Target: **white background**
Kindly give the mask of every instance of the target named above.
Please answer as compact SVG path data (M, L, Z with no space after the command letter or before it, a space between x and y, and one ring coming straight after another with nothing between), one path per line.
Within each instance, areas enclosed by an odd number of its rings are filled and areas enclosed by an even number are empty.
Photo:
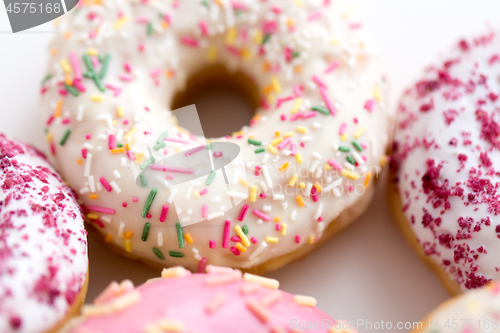
M448 297L434 273L417 257L402 237L388 210L384 186L380 188L367 213L350 228L302 261L294 263L268 275L280 280L282 289L292 293L311 295L317 298L319 307L335 319L367 320L372 322L389 321L394 325L398 322L417 321ZM353 0L379 46L391 84L391 106L394 107L402 91L417 78L423 67L459 38L483 32L491 25L497 28L500 9L500 1L490 0ZM45 149L42 120L38 99L38 92L45 68L48 51L47 42L51 36L51 26L46 24L23 33L11 34L6 12L0 4L0 131ZM149 278L158 276L158 271L111 253L90 236L89 241L90 263L90 286L87 300L91 301L110 281L128 278L139 284ZM360 327L360 332L375 332L378 330Z

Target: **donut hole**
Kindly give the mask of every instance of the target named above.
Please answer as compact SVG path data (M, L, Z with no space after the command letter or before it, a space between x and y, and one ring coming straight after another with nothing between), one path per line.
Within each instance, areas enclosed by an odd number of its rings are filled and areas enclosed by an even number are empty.
M246 74L240 71L230 72L224 65L215 65L203 69L188 78L185 89L176 93L171 106L172 110L180 108L188 105L195 104L199 115L204 134L207 138L214 137L221 137L240 130L242 126L248 125L255 112L259 106L259 92L257 87ZM180 125L198 135L196 128L191 129L189 119L183 119L182 114L176 114Z

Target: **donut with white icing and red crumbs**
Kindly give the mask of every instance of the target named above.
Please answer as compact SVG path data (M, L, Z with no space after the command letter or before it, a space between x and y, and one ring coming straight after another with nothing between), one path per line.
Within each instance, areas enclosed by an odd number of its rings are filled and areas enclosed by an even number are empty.
M355 14L349 1L274 1L185 0L181 1L87 0L61 19L52 45L53 55L42 91L42 101L51 151L65 178L79 193L88 211L87 219L110 246L126 255L162 266L182 265L194 271L203 269L206 264L235 267L261 272L274 269L305 255L355 220L366 209L374 192L373 182L377 177L388 146L392 119L384 104L386 88L378 55L365 29ZM182 90L188 78L214 65L244 72L262 93L262 104L249 126L236 133L210 142L238 145L239 156L225 167L226 176L219 169L204 173L194 168L201 166L195 159L208 149L214 162L232 157L216 149L202 137L192 135L178 126L169 111L175 93ZM186 163L161 164L177 155L186 155ZM134 171L151 171L151 177L140 177ZM181 184L175 182L187 175L197 176Z
M422 79L406 91L399 106L391 166L393 176L395 212L406 234L417 249L438 272L450 291L454 294L481 287L491 280L500 278L500 263L498 259L500 252L500 150L500 39L495 31L476 38L462 40L438 63L427 69Z
M81 207L77 204L75 193L63 183L60 177L42 154L33 147L10 139L0 133L0 333L34 333L51 332L59 327L72 315L77 314L84 301L87 287L87 239Z
M278 289L279 281L227 268L208 265L206 274L193 274L180 266L162 270L162 278L152 279L136 289L128 279L121 283L113 282L95 299L93 304L84 306L81 317L75 319L67 324L60 333L124 333L207 332L222 333L237 332L241 333L270 332L274 333L303 332L357 333L355 329L350 327L348 322L341 320L335 320L316 307L316 301L313 297L301 295L293 295Z

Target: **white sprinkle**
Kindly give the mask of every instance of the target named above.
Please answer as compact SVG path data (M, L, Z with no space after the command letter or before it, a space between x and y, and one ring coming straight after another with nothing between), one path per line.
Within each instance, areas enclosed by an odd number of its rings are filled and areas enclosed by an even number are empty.
M156 175L154 178L159 184L165 186L165 188L168 188L168 182L163 178L159 175Z
M214 212L216 213L208 214L207 219L207 220L211 221L210 220L220 217L224 216L224 212Z
M235 169L232 177L231 184L236 184L238 179L239 173L239 169Z
M314 160L310 168L309 167L309 172L314 173L320 162L320 161L321 160L317 159L315 160Z
M84 114L84 106L82 105L81 104L78 108L77 114L77 118L76 118L79 122L83 120Z
M118 232L118 236L121 238L125 237L124 236L125 224L124 222L121 222L119 226Z
M273 184L267 166L263 165L261 168L266 184L268 188L272 188L273 186Z
M84 171L84 175L85 177L89 177L90 175L92 159L92 155L91 153L87 153L86 163Z
M359 165L363 165L365 163L363 159L356 151L352 151L351 154L352 156L358 164Z
M287 202L283 202L282 205L282 209L285 210L288 208L288 203Z
M214 197L212 200L211 198L211 202L216 203L218 203L222 201L222 198L219 196Z
M163 237L162 232L158 232L157 235L157 244L159 247L163 246Z
M188 200L190 199L193 192L193 187L191 186L190 185L187 189L185 196L185 199Z
M316 178L320 178L321 175L323 171L324 170L320 167L321 168L317 168L315 173L314 176Z
M342 178L338 178L338 179L324 187L323 187L322 191L323 193L327 193L329 192L336 187L341 185L342 183Z
M256 222L257 225L259 225L263 224L263 220L262 219L258 219Z
M167 202L171 204L173 201L178 190L176 189L178 188L172 187L171 186L170 191L171 192L167 200Z
M111 219L112 220L109 216L101 216L101 220L105 221L107 223L111 223Z
M335 196L337 197L341 196L341 193L339 189L338 188L334 188L334 189L333 191Z
M272 210L272 206L270 205L267 205L263 206L263 211L266 212L270 212Z
M294 209L291 213L290 218L290 220L295 221L297 214L297 210Z
M96 188L94 180L94 177L93 176L89 176L88 178L89 182L89 187L91 192L94 193L96 192Z
M101 191L103 190L103 186L102 186L101 182L98 182L96 183L97 191Z
M316 122L314 122L312 126L314 129L318 129L321 128L321 124Z
M268 189L264 181L261 181L260 184L260 186L263 192L265 193Z
M184 217L182 220L183 223L186 223L191 221L190 217L186 216L188 217Z
M112 119L110 115L98 115L97 118L98 121L105 121L109 129L113 128L113 124Z
M176 213L179 215L180 215L182 211L181 208L177 207L176 209Z
M97 146L96 150L98 151L98 152L102 150L102 147L101 146Z
M314 153L313 151L312 156L315 160L320 160L322 157L319 153L315 152Z
M200 251L196 248L192 248L192 252L195 254L198 254L199 252Z
M111 181L113 182L110 182L110 186L119 194L121 193L121 189L120 188L115 181Z
M221 211L225 211L226 206L225 205L221 205L223 206L220 206L219 210Z
M284 195L280 194L274 194L273 196L273 200L284 200Z
M309 136L303 136L301 139L302 142L307 142L311 141L311 137Z
M121 141L123 138L123 133L124 133L123 129L119 128L121 129L118 129L116 136L116 140L119 141Z
M332 148L334 151L338 151L340 147L338 144L339 143L334 142L332 146Z
M87 151L92 150L94 148L93 145L87 142L86 141L83 145L83 148L87 149Z
M88 187L83 187L85 188L81 188L79 191L79 193L83 195L84 194L88 193L90 191Z
M113 176L114 175L116 179L120 179L121 178L121 174L117 171L119 170L114 170L113 172Z
M267 246L267 244L264 240L249 256L248 259L251 260L255 259Z
M319 203L318 207L315 213L313 218L315 219L313 220L317 220L321 215L323 210L323 203L321 203L323 202Z
M227 194L230 197L238 198L239 199L246 200L248 197L248 195L243 193L238 192L228 191Z
M127 159L124 157L121 158L120 166L123 167L127 167Z
M202 184L201 181L197 181L193 180L192 182L191 180L191 186L195 187L196 186L200 186Z
M377 154L376 139L377 138L373 137L369 139L370 145L371 155L374 160L375 159Z
M346 161L346 162L343 163L343 166L348 169L352 171L355 169L354 165L353 165L350 163Z
M311 182L307 182L306 185L305 192L306 192L305 194L308 198L310 195L313 184Z
M201 261L202 259L202 258L199 254L195 254L197 255L194 255L194 257L197 261Z
M321 234L323 232L324 228L324 222L320 221L322 222L318 222L316 226L316 232L317 234Z
M270 156L269 154L265 153L264 158L263 156L262 162L263 164L267 163L268 160Z

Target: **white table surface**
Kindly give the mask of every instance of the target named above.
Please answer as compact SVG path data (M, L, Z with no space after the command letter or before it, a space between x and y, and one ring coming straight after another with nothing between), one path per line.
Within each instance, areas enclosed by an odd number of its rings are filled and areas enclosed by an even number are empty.
M319 307L335 319L341 318L355 321L359 319L375 322L410 322L417 321L448 297L446 292L433 272L420 260L402 237L389 212L384 187L380 187L368 211L352 226L305 259L287 266L268 275L280 280L282 289L292 293L311 295L317 298ZM437 54L461 37L485 31L490 25L498 27L497 23L500 11L500 0L353 0L379 46L392 87L391 104L393 108L403 89L416 79L424 66L434 59ZM24 33L11 34L5 9L0 4L0 131L45 149L42 120L38 97L39 83L44 73L47 54L47 42L51 36L51 26L47 24L30 30ZM109 251L89 235L90 271L90 284L87 301L92 300L110 281L128 278L139 284L149 278L158 276L159 272L136 262L129 261ZM360 332L377 332L375 328L359 327Z

